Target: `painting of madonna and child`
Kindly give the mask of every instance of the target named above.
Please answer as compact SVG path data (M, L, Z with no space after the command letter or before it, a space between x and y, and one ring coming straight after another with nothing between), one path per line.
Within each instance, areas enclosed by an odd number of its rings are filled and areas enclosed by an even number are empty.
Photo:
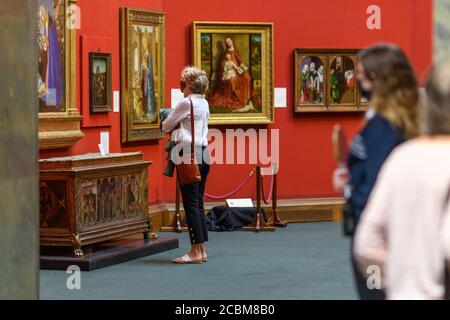
M295 54L295 102L295 112L346 111L358 111L363 110L367 102L358 98L360 95L356 86L355 75L356 60L357 50L354 49L345 51L338 49L296 49Z
M211 123L216 124L251 123L269 123L273 121L272 98L272 56L271 47L268 47L268 37L271 33L271 29L264 32L257 30L244 30L240 31L235 29L229 31L223 30L211 30L196 33L198 44L194 44L195 50L195 64L200 66L208 74L210 81L210 87L206 97L209 103L211 112ZM243 26L244 29L249 29Z

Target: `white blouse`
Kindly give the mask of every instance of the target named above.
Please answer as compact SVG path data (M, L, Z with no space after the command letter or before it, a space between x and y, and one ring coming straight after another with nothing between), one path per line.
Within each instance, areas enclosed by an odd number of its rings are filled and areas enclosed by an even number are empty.
M208 146L208 121L210 116L209 105L204 95L196 94L191 94L179 102L173 111L162 124L162 129L166 134L172 131L171 140L177 143L190 144L192 135L191 131L190 114L190 99L192 99L194 112L195 143L196 146ZM179 123L180 127L178 129L174 130Z

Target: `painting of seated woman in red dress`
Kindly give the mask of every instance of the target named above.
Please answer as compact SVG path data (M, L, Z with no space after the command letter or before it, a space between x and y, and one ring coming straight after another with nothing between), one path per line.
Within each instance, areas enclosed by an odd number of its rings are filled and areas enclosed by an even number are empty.
M224 42L224 49L219 60L215 82L212 90L208 98L209 103L211 108L217 108L221 109L225 112L260 112L261 100L254 86L254 81L251 70L241 57L239 51L236 47L232 38L226 38Z
M209 123L214 125L233 124L268 124L274 122L274 105L273 100L274 96L273 79L273 45L272 38L273 25L269 23L206 22L193 22L193 64L205 71L210 81L206 98L209 103L211 117Z

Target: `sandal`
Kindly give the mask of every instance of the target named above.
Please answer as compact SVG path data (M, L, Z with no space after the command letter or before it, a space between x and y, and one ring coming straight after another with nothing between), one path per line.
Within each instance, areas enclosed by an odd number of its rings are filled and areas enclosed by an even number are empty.
M199 264L203 263L203 259L201 260L192 260L192 258L187 254L185 254L185 255L181 257L175 258L172 259L172 262L176 264Z
M205 262L205 264L208 260L207 254L206 256L205 254L202 258L202 262Z

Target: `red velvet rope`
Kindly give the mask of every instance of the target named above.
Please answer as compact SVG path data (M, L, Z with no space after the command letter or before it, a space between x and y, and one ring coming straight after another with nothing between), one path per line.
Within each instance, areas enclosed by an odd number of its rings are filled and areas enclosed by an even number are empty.
M223 200L228 198L239 192L250 180L252 177L255 171L256 170L252 170L252 171L249 175L236 189L229 193L221 196L212 195L205 192L205 197L215 200Z
M263 198L264 203L268 205L272 199L273 194L274 180L274 175L271 175L271 180L270 185L269 196L267 197L265 196L264 185L263 180L264 182L263 176L261 176L261 186Z

